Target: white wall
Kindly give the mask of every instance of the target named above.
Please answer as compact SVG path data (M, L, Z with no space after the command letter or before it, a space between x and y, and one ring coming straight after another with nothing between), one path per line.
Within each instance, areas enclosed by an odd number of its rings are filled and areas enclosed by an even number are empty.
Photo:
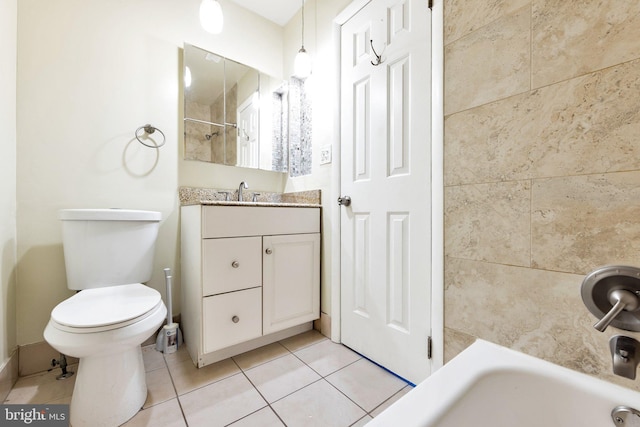
M320 149L325 146L332 146L334 135L334 112L337 104L336 95L337 77L335 72L336 62L335 46L333 38L333 20L353 0L307 0L305 4L305 48L312 57L313 65L312 75L308 80L312 93L312 136L312 174L287 180L285 191L297 191L321 188L323 203L323 253L321 295L321 308L324 313L331 314L331 292L330 281L332 268L331 261L331 229L339 224L334 226L331 211L335 206L339 194L334 194L332 186L332 164L320 165ZM285 27L284 48L284 73L288 76L293 75L293 65L295 56L300 48L301 40L301 13L297 13ZM333 152L333 158L339 157L339 152Z
M0 55L2 59L0 63L0 369L4 365L16 346L16 315L15 300L16 274L15 270L16 260L16 84L17 0L0 0Z
M180 47L186 42L234 59L274 75L282 75L282 29L227 1L221 1L225 14L225 30L218 37L205 33L198 24L199 0L22 0L18 3L17 142L17 249L18 269L17 314L17 343L21 345L42 341L42 333L53 307L71 294L66 287L58 210L64 208L122 207L163 211L163 217L155 262L155 273L149 285L164 293L163 267L174 270L174 313L179 313L179 209L177 195L177 185L230 187L246 179L265 190L284 187L282 175L253 170L247 179L243 169L181 161L181 136ZM149 122L166 133L166 145L158 150L147 148L134 141L134 130ZM2 163L7 155L8 168L0 167L1 173L10 175L13 162L12 143L2 139ZM11 202L1 201L0 218L13 218ZM0 229L0 239L11 242L12 232Z

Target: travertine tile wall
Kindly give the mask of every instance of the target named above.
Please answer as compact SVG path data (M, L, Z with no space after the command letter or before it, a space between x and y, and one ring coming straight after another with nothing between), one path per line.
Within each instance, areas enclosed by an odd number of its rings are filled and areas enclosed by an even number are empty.
M185 159L192 160L211 161L212 156L211 151L212 143L205 138L205 134L212 134L211 126L206 124L189 121L185 123ZM185 117L200 120L211 121L211 106L207 105L203 105L192 101L187 101L185 108Z
M594 268L608 264L640 265L640 3L636 0L445 0L445 356L447 361L479 337L640 391L640 383L612 375L608 339L620 333L640 339L640 334L610 328L603 334L591 328L595 320L581 302L580 287L583 277Z
M225 129L225 141L224 139L225 153L224 164L231 165L237 165L237 128L232 126L226 126ZM225 98L225 117L220 123L226 122L227 123L237 123L238 93L238 85L234 84L227 92Z

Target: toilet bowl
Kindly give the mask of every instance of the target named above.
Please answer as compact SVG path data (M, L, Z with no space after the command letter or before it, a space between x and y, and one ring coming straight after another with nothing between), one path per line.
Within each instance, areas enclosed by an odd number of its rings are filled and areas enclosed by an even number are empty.
M63 241L68 288L81 291L55 306L44 332L44 339L59 352L80 359L70 407L70 424L76 427L109 427L121 425L135 415L146 401L147 391L141 344L155 333L164 321L167 311L158 291L143 284L150 279L160 214L156 212L107 209L93 210L64 210L59 213L63 223Z
M145 373L140 344L155 332L162 323L166 315L166 308L158 291L141 284L130 284L119 286L85 290L64 301L54 308L44 334L46 341L63 354L80 359L71 405L71 425L76 426L117 426L127 421L143 406L147 395Z

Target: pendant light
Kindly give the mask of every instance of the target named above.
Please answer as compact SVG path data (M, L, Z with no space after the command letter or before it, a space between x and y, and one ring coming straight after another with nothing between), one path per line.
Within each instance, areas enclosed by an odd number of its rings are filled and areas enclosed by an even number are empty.
M302 0L302 28L301 47L297 54L295 58L294 67L294 76L300 79L305 79L310 76L311 72L311 57L307 52L304 47L304 4L305 0Z
M192 76L191 71L189 66L185 66L184 81L185 88L190 88L190 87L192 83Z
M222 31L224 20L221 5L217 0L202 0L199 11L200 23L204 30L213 34L218 34Z

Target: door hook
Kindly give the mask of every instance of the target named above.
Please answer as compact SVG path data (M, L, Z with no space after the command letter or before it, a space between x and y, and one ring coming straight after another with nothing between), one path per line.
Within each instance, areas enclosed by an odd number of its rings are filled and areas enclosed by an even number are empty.
M380 65L383 61L382 60L382 56L377 53L374 47L372 38L370 40L371 48L376 58L376 62L372 61L371 62L372 65L376 66Z

